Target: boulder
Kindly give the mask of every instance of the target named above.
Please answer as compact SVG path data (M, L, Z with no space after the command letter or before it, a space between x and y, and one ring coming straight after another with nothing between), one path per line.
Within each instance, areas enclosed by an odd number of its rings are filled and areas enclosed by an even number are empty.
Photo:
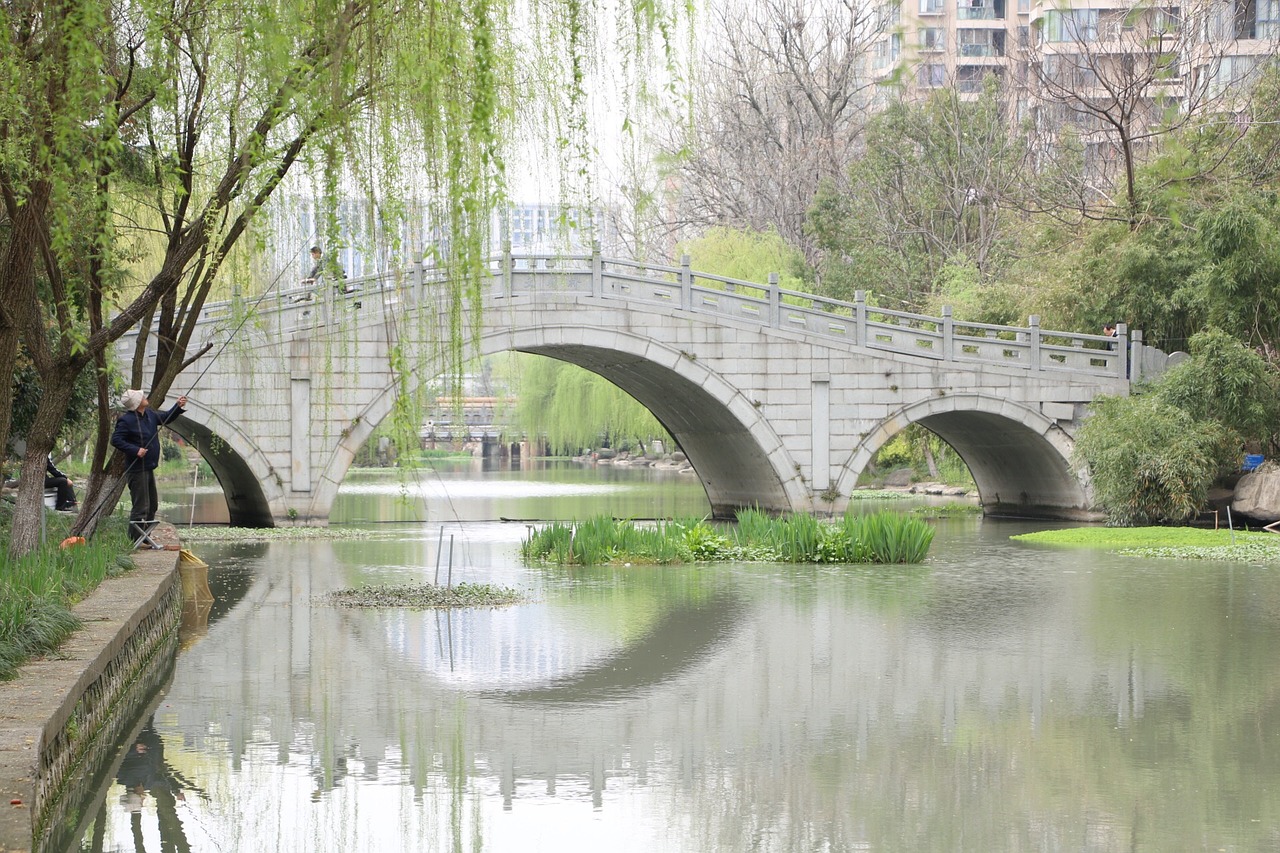
M910 485L915 473L910 467L896 469L884 477L884 485L887 487L905 487Z
M1233 513L1268 523L1280 520L1280 467L1272 463L1268 462L1241 477L1237 484L1231 504L1231 509Z

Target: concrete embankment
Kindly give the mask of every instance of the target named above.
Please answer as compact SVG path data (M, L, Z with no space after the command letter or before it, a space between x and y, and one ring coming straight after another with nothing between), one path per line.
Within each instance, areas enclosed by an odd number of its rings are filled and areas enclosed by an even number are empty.
M0 684L0 853L41 850L53 826L61 837L76 832L75 806L96 782L92 769L100 765L158 678L172 664L182 603L177 532L171 525L160 524L154 538L173 550L134 552L136 568L106 581L73 609L84 625L52 655L25 665L16 680Z

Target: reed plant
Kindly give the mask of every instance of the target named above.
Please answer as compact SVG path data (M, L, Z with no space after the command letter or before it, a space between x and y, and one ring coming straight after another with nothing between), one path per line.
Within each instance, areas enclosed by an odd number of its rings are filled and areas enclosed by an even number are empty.
M123 522L114 519L103 524L91 542L65 549L58 546L66 534L71 518L49 513L46 544L17 559L10 558L5 548L0 553L0 681L15 678L19 666L28 660L54 651L80 624L70 609L107 578L122 572L132 564L125 556L130 549ZM7 509L0 514L0 528L6 542L11 516Z
M842 520L841 528L851 542L856 542L860 553L864 555L863 562L889 563L914 563L922 561L927 554L936 530L925 521L917 517L884 511L878 513L863 515L848 512Z
M662 523L654 527L638 527L634 523L601 516L574 524L554 522L531 533L520 549L525 563L596 565L614 562L656 563L728 561L819 563L911 563L923 561L933 540L934 528L919 518L887 511L872 515L849 513L834 524L806 514L789 514L775 518L754 509L738 512L738 524L731 536L705 519L685 519Z

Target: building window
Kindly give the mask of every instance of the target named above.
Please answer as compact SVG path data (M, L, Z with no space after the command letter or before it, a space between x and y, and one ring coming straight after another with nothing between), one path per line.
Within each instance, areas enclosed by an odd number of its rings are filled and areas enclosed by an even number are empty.
M936 88L945 85L946 70L945 65L936 63L930 63L919 66L917 73L917 81L919 86L927 88Z
M1256 39L1275 39L1280 36L1280 0L1257 0Z
M919 0L919 4L918 8L920 14L942 14L944 10L944 0Z
M1005 32L1000 30L959 29L957 33L959 55L965 57L1000 57L1005 55L1004 46Z
M1005 18L1005 0L957 0L957 17L962 20L1001 20Z
M1072 41L1084 44L1098 40L1098 9L1069 9L1055 10L1044 13L1044 36L1047 41L1056 42Z
M938 27L931 27L919 29L919 46L922 51L931 52L942 51L946 49L945 35L946 33L945 29Z
M983 66L961 66L957 68L956 79L957 90L962 93L981 93L984 79L987 74L997 74L998 68Z

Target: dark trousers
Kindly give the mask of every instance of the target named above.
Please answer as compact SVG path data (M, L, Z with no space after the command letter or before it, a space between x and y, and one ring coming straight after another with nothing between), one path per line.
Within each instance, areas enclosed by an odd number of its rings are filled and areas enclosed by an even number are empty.
M75 506L77 502L74 490L66 477L46 477L44 482L45 488L57 488L57 494L55 508L59 510L70 508Z
M134 523L154 520L158 507L158 496L154 471L145 467L140 461L126 473L127 482L133 507L129 515L131 532L137 536L143 529Z

